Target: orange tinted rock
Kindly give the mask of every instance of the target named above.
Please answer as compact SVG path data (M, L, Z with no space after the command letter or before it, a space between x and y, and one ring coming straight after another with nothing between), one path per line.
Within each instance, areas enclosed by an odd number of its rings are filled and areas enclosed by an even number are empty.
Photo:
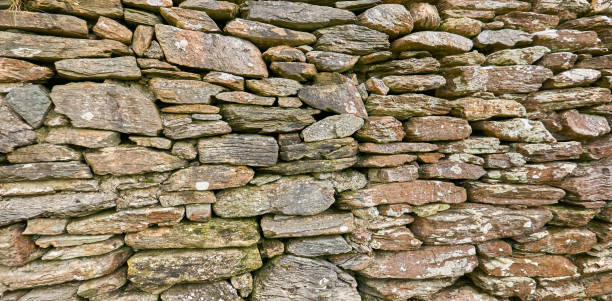
M430 116L426 117L414 117L408 120L405 124L406 138L413 141L433 141L458 140L466 138L471 134L472 130L467 121L462 119L444 116Z
M393 182L403 182L416 180L418 177L418 167L415 165L405 165L401 166L382 168L370 168L368 171L368 177L369 181L374 182L388 183Z
M532 242L520 243L514 244L514 248L524 251L533 252L540 252L552 254L576 254L588 251L598 242L594 233L585 229L575 228L554 228L549 230L549 235L541 239Z
M400 141L405 137L405 133L402 127L402 123L393 117L389 116L373 116L367 118L363 126L356 134L357 139L361 141L370 141L378 143L384 143Z
M566 194L563 190L549 186L543 185L492 184L476 182L468 184L467 189L469 200L473 202L504 205L517 205L538 206L548 204L554 204Z
M28 236L23 235L23 233L25 226L21 224L16 224L0 228L0 239L3 243L0 246L0 264L7 266L21 266L34 259L35 259L35 254L38 249L33 240Z
M571 174L576 168L576 164L572 162L550 162L552 163L535 164L509 168L504 170L492 171L488 173L488 177L494 179L498 179L504 182L510 183L527 184L547 184L559 182Z
M11 82L40 82L45 81L55 74L50 68L36 65L29 62L15 59L5 58L0 58L0 83Z
M359 157L359 160L355 166L358 167L396 167L415 160L417 156L406 154L398 154L394 155L363 155Z
M490 275L507 277L511 276L526 277L550 277L573 276L577 274L577 268L570 260L563 256L557 255L527 255L525 256L502 257L490 258L480 258L480 264L479 268Z
M577 169L573 172L571 177L567 177L562 181L556 184L557 187L562 188L568 193L568 198L575 200L587 201L612 200L612 184L611 186L612 176L609 171L612 167L612 157L598 161L587 164L580 164Z
M413 233L407 227L396 227L394 228L387 228L373 232L369 244L374 249L394 251L409 250L417 249L421 246L422 242L414 237Z
M512 254L512 246L506 242L502 240L492 240L481 243L476 244L477 251L479 255L483 255L483 256L492 258L500 256L508 256Z
M441 159L445 157L445 155L441 153L423 153L417 155L418 157L419 162L426 163L436 163Z
M562 126L562 130L558 132L567 137L578 139L589 139L604 135L610 132L610 127L605 117L594 115L580 113L576 110L571 110L559 114L560 121Z
M455 162L447 160L432 164L426 164L421 166L420 175L424 178L449 179L470 179L474 180L479 178L486 174L486 171L480 166L472 164L460 162Z

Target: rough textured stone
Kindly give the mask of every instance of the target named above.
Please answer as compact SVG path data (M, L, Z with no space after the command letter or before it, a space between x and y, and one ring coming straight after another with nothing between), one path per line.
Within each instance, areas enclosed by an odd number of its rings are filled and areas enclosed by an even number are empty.
M550 29L552 30L541 31L533 34L533 43L532 45L548 47L553 52L575 51L594 46L601 42L598 38L596 32L590 31L567 30L567 29L556 30Z
M117 40L125 44L130 44L132 39L133 35L132 31L120 23L112 19L102 16L101 16L91 30L98 36L105 39Z
M576 168L576 164L568 162L555 162L549 163L527 165L496 171L489 172L488 177L499 179L505 182L511 183L530 184L547 184L559 182L571 174Z
M429 57L423 58L413 58L394 60L376 64L368 65L366 69L368 76L375 77L382 77L390 75L404 75L437 72L440 68L440 64L436 59Z
M367 117L367 113L365 109L360 95L353 82L347 77L337 74L332 74L333 78L330 82L321 77L318 82L315 78L315 85L305 86L298 92L298 97L305 103L315 108L327 111L330 111L341 114L345 113L354 115L363 118Z
M446 83L444 77L437 75L405 75L403 76L387 76L382 79L384 83L391 91L396 93L415 92L419 92L429 90L433 90L438 88L442 86Z
M390 116L374 116L368 118L362 128L356 133L356 137L361 141L370 141L378 143L385 143L397 141L400 141L404 138L405 134L403 130L401 122Z
M475 47L487 50L511 48L517 46L529 45L532 41L531 35L525 32L519 30L509 29L502 29L500 30L485 30L481 32L478 36L474 38L474 45Z
M270 108L246 105L229 104L221 106L221 113L226 121L229 123L233 130L261 133L289 132L300 130L316 121L312 116L320 111L311 109L277 108Z
M387 95L385 96L373 95L367 98L365 106L370 115L379 116L391 116L401 120L405 120L411 117L416 116L443 115L448 113L451 109L451 105L447 100L422 94L403 94L401 95Z
M449 286L454 282L455 278L428 279L424 280L390 279L359 278L359 287L360 291L370 296L381 298L380 300L401 300L408 299L413 297L418 298L428 298L434 293L445 287ZM443 299L434 299L438 301Z
M584 69L576 68L558 74L549 79L543 84L543 88L551 89L560 88L565 88L581 86L585 86L591 84L599 79L601 75L601 72L593 69Z
M529 47L518 49L508 49L497 51L492 53L486 57L486 64L489 65L528 65L532 64L537 61L541 58L548 53L550 53L549 49L543 46L535 46L533 47Z
M521 143L515 144L515 149L524 156L527 161L534 162L543 162L565 160L573 160L578 159L583 152L583 149L580 143L575 141L568 142L560 142L552 144L525 144Z
M411 16L412 16L415 30L434 30L438 28L440 24L440 17L437 10L436 6L428 3L421 2L419 3L411 3L409 7Z
M467 187L468 199L473 202L483 203L505 205L520 205L535 206L558 203L556 202L566 195L564 190L544 185L489 184L476 182L471 184Z
M61 127L59 128L51 128L50 130L44 139L44 142L55 144L68 144L90 148L98 148L115 146L120 143L120 138L119 133L110 131L83 129Z
M381 32L385 33L391 37L407 34L411 32L413 27L413 22L411 14L404 6L397 4L382 4L368 9L357 17L357 22L362 25Z
M198 282L226 278L260 268L262 264L257 247L246 247L244 248L228 248L211 250L207 249L179 250L155 250L138 252L128 260L128 279L141 289L153 293L157 293L164 290L170 285L193 282Z
M0 11L0 29L4 30L13 28L22 30L56 35L61 36L75 37L82 38L87 37L87 25L84 20L71 16L55 14L48 14L35 12L2 10L4 11Z
M301 238L289 240L286 247L287 252L294 255L306 257L314 257L338 254L347 253L352 249L345 239L338 235L333 235L331 236L325 236L310 238Z
M30 163L37 162L60 161L77 161L81 159L81 154L73 149L66 146L47 144L36 144L17 149L7 155L7 160L12 163Z
M324 235L341 234L350 232L354 230L354 224L353 215L349 213L339 213L327 212L311 216L294 217L290 216L264 216L260 222L264 237L269 238L300 237L304 237Z
M187 165L185 160L179 158L164 152L156 151L142 147L111 147L101 149L96 152L89 152L85 154L85 159L95 173L102 175L108 174L117 175L126 175L143 173L148 172L160 172L172 170L184 167Z
M406 138L412 141L433 141L454 140L458 140L466 138L471 134L472 130L468 122L462 119L452 117L440 116L428 116L426 117L414 117L409 119L404 125L406 134Z
M563 256L555 255L536 255L528 256L522 256L487 258L481 258L481 263L480 267L483 271L492 276L517 277L551 277L572 276L576 274L577 268L570 260Z
M138 79L141 75L140 69L138 67L135 58L127 56L125 57L94 59L69 59L57 61L55 63L55 67L58 75L65 78L74 80L93 79L105 79L109 78L113 79L130 80Z
M2 166L0 166L0 182L29 181L37 180L60 179L85 179L93 177L92 176L88 166L77 161L70 161L66 162L45 162L37 163L17 164Z
M351 55L340 53L320 51L311 51L307 53L307 58L308 62L313 63L319 71L334 72L343 72L351 69L358 61L359 57Z
M29 85L16 88L10 90L5 99L5 104L16 113L33 128L37 128L41 127L46 116L51 107L51 100L49 99L48 92L44 87L37 85Z
M208 298L214 298L211 300L226 301L237 301L242 300L238 295L235 289L226 281L216 281L212 282L192 284L175 285L161 294L161 300L166 301L178 301L188 299L194 301L204 301Z
M526 277L495 277L479 271L477 271L469 274L470 279L473 281L475 285L483 289L493 295L503 297L509 297L516 296L523 299L527 298L535 293L536 285L536 280Z
M55 74L51 69L43 66L39 66L26 61L7 58L0 58L0 83L13 82L40 82L45 81Z
M278 146L274 138L260 135L243 135L232 134L219 137L200 139L198 142L199 159L201 163L213 164L224 163L236 165L263 166L271 166L277 163L278 150Z
M163 50L167 60L171 63L183 66L225 72L240 75L254 77L266 77L268 74L266 66L261 57L260 51L250 43L237 38L184 30L169 26L160 24L155 26L155 30L156 36Z
M349 138L334 139L324 140L316 142L294 144L281 146L280 153L280 158L285 161L291 161L303 159L314 160L329 160L354 157L357 155L358 147L357 143L354 139L349 137ZM320 168L325 166L324 161L319 161ZM308 168L308 161L304 161L304 167ZM350 163L351 160L343 163L339 161L340 165L344 165L344 163ZM311 168L317 166L316 162Z
M585 229L574 229L554 228L549 230L549 235L541 239L531 242L527 242L514 244L514 248L524 251L531 252L542 252L552 254L578 254L590 250L597 242L595 234Z
M206 190L213 190L243 186L253 178L254 172L249 168L245 166L206 165L183 168L182 169L172 174L163 184L161 188L166 191L188 191L195 190L199 191Z
M296 81L291 79L283 78L265 78L267 79L255 80L247 80L246 85L248 89L258 94L265 96L279 96L281 97L294 95L303 87Z
M305 3L278 1L269 1L264 2L253 2L249 3L246 19L258 21L292 29L294 30L311 31L319 28L355 22L355 15L349 11L335 8L313 5Z
M0 228L0 236L2 239L3 243L0 247L0 264L7 266L21 266L32 260L36 259L37 247L34 242L30 237L24 235L24 225L20 224L14 224L12 225Z
M315 46L315 50L334 52L344 53L352 55L364 55L376 52L382 50L387 50L390 46L387 35L364 26L351 24L349 25L341 25L317 30L313 33L318 37Z
M543 142L556 142L555 138L550 133L543 125L540 121L535 121L522 118L516 118L505 121L482 121L471 124L474 129L482 131L489 136L496 137L503 141L507 141L530 142L534 143Z
M234 19L225 26L224 31L234 36L246 39L252 42L259 47L266 48L282 45L291 46L297 46L315 43L316 37L312 34L305 32L291 30L260 22L242 19Z
M420 50L424 50L441 54L456 54L470 51L473 45L472 41L462 36L450 33L434 31L424 31L420 32L416 32L405 36L394 41L392 45L393 51Z
M578 166L571 176L564 179L555 185L567 191L569 198L584 201L590 201L605 200L609 199L612 192L609 185L605 184L611 179L608 171L612 162L612 157L606 159L594 162L590 164L582 164Z
M519 102L509 99L486 99L474 97L464 97L448 103L454 108L450 111L453 116L464 118L471 121L487 119L498 117L520 117L526 115L526 110Z
M288 255L284 255L275 258L269 262L259 271L255 274L253 292L251 299L256 300L290 299L295 300L312 300L322 298L330 298L336 300L345 300L350 301L362 300L356 288L357 284L354 278L350 275L329 262L317 259L311 259ZM298 273L305 275L297 279L293 276ZM322 283L320 279L327 279Z
M506 208L480 204L466 203L453 205L451 209L426 217L417 217L410 227L416 237L426 243L440 245L482 242L489 240L520 235L532 232L540 228L548 221L552 219L552 215L548 210L539 208L514 210Z
M115 237L108 240L93 243L89 244L85 244L77 246L53 248L52 250L44 254L41 258L43 260L65 260L75 258L93 256L102 255L113 251L123 246L123 238Z
M155 94L155 96L163 102L181 104L211 104L211 97L225 91L222 87L204 82L191 80L177 80L158 78L154 78L149 81L152 90Z
M73 234L118 234L126 232L134 232L144 230L150 225L168 222L178 221L183 217L184 209L180 207L148 207L144 208L140 208L123 210L116 212L109 211L81 218L70 222L67 226L67 232Z
M558 110L563 110L598 104L612 102L612 96L609 89L601 88L571 88L569 89L564 89L544 91L535 92L530 94L524 103L525 107L530 111L535 111L546 112Z
M342 114L327 117L305 128L301 134L305 142L311 142L331 139L342 138L350 136L361 127L364 123L363 119L354 116L350 114Z
M474 180L479 178L486 174L486 171L481 166L462 162L454 162L450 160L443 160L433 164L425 164L420 167L420 175L424 178L447 179L470 179Z
M167 7L163 7L159 9L162 17L171 25L184 29L206 32L219 32L221 31L215 22L204 12L200 11L174 7L169 8Z

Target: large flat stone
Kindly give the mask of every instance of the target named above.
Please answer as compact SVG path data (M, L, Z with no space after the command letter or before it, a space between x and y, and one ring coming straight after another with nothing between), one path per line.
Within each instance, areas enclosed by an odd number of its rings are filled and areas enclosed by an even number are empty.
M208 299L218 301L238 301L243 299L238 296L238 293L234 287L227 281L220 280L222 281L215 281L202 283L186 284L175 285L161 294L161 300L166 301L181 301L185 300L196 301L204 301ZM149 295L156 301L158 296L156 295ZM149 301L148 299L143 301ZM141 301L140 299L136 301Z
M612 186L609 185L612 175L608 172L612 165L612 157L610 157L605 159L587 164L580 164L572 174L572 175L555 184L554 185L565 190L568 194L568 198L583 201L590 201L609 200L612 196Z
M145 207L115 211L109 211L73 220L68 224L66 229L68 233L73 234L87 235L108 234L119 234L127 232L135 232L143 230L151 225L169 222L174 222L179 221L183 216L185 210L181 207Z
M249 40L259 47L266 48L282 45L291 46L295 46L311 44L316 41L316 36L310 33L291 30L265 23L237 18L228 23L223 30L231 35Z
M123 15L123 8L120 0L107 0L91 1L69 0L34 0L29 2L28 0L27 7L32 10L59 12L67 14L81 16L90 19L94 19L99 16L103 16L111 18L121 18Z
M7 160L12 163L30 163L39 162L62 161L79 161L81 158L81 153L69 147L61 145L45 144L33 144L35 145L26 146L18 149L12 152L7 155Z
M440 245L445 245L481 242L489 240L520 235L533 232L552 219L552 213L545 209L540 208L516 210L489 205L469 203L452 205L452 208L427 217L417 217L410 227L416 237L426 243Z
M249 3L246 18L250 20L254 20L296 30L311 31L320 28L349 23L353 23L356 18L352 12L345 10L324 6L319 6L298 2L276 1L254 1Z
M73 126L78 127L100 129L151 136L155 136L162 127L158 112L152 100L146 96L136 88L112 83L103 83L83 82L54 86L50 95L55 107L55 111L69 117Z
M326 180L316 180L307 176L298 176L296 177L284 177L277 181L259 186L250 186L224 190L217 194L217 201L213 206L215 213L222 217L241 217L262 215L266 213L276 213L290 215L313 215L322 212L331 206L334 201L334 189L331 182Z
M141 75L140 70L134 57L126 56L124 57L92 59L68 59L57 61L55 63L55 68L59 76L65 78L72 80L99 79L109 79L132 80L138 79Z
M422 94L402 94L400 95L373 95L367 98L365 106L370 115L379 116L392 116L400 120L405 120L411 117L416 116L443 115L448 113L451 109L450 103L447 100Z
M44 138L44 142L55 144L67 144L79 146L87 148L99 148L115 146L119 144L121 140L118 132L99 130L84 129L63 127L54 127L49 129L48 133Z
M149 84L157 99L161 100L162 102L176 104L210 104L212 101L212 97L222 92L226 91L226 89L220 86L201 81L193 80L187 80L159 78L154 78L149 81Z
M239 131L261 133L282 133L300 130L316 121L312 116L320 112L319 110L307 109L291 109L272 107L264 107L249 105L227 104L221 106L221 113L234 131Z
M185 168L175 172L162 184L161 188L166 191L173 191L214 190L242 186L247 184L254 176L254 171L246 166L207 165L197 166Z
M0 13L0 30L11 29L17 29L61 36L86 38L88 32L87 25L85 21L76 17L64 15L44 13L21 11L16 11L2 10Z
M358 160L354 155L353 157L349 157L337 159L309 160L299 160L295 161L278 163L273 166L262 168L261 171L285 175L293 175L311 173L322 173L338 171L348 168L356 164Z
M124 55L128 54L128 47L119 41L109 40L95 40L66 38L19 33L15 33L4 31L0 31L0 56L16 58L50 61L65 59L85 57L110 57L112 54L117 55Z
M219 137L200 139L197 144L200 162L209 164L222 163L237 165L260 166L271 166L276 164L278 156L278 145L275 139L272 137L260 135L236 134L232 134Z
M258 225L255 219L230 219L214 218L207 222L201 223L184 222L168 227L164 227L148 228L138 232L130 233L126 234L125 239L126 244L137 250L148 249L170 249L199 248L204 249L213 248L236 247L244 247L252 245L258 242L260 238L258 230Z
M253 77L268 77L268 72L266 66L261 57L260 51L251 43L238 38L232 37L180 29L175 27L159 24L155 28L156 37L160 44L167 60L171 63L187 67L226 72L239 75Z
M556 140L546 128L541 121L535 120L531 120L524 118L515 118L501 121L480 121L472 124L473 128L484 132L488 136L492 136L498 138L503 141L511 141L537 143L545 143L556 142Z
M319 77L315 78L315 84L310 86L305 86L299 90L298 97L305 103L312 107L326 111L342 114L347 113L363 118L367 117L367 113L365 109L360 95L354 83L348 78L342 75L337 74L333 74L328 77L333 77L329 81L326 74Z
M545 185L532 185L510 184L492 184L475 182L468 184L467 189L469 200L473 202L493 204L504 205L517 205L538 206L557 203L557 201L566 195L564 190Z
M387 50L390 46L387 35L378 31L371 29L367 27L353 24L339 25L318 30L313 33L318 37L317 42L314 47L316 50L323 51L342 53L353 55L365 55L379 51Z
M277 216L268 215L264 216L260 222L264 237L269 238L304 237L349 233L355 229L353 214L349 213L342 213L326 212L311 216L289 216L275 215Z
M206 249L180 250L155 250L138 252L128 260L128 279L141 289L153 293L158 293L164 290L169 286L183 283L202 282L228 278L258 269L262 264L257 246L242 248Z
M467 52L473 47L473 42L469 39L456 34L439 31L420 31L405 36L394 41L392 45L393 51L399 52L409 50L424 50L446 55Z
M358 144L353 138L347 137L348 138L336 139L331 139L314 142L285 145L281 146L280 151L280 159L287 161L291 161L304 159L311 160L329 160L353 157L357 156Z
M575 276L577 273L577 268L567 257L556 255L532 255L528 254L525 256L501 257L487 258L481 258L481 262L480 269L492 276L515 277L552 277Z
M55 74L50 68L38 65L25 61L7 58L0 58L0 82L40 82L45 81Z
M560 110L564 110L605 103L608 103L612 101L612 96L609 89L592 87L587 87L583 88L559 89L535 92L530 94L524 102L526 109L530 111L547 112Z
M83 179L92 177L89 167L82 163L77 161L70 161L68 162L47 162L20 164L0 166L0 182L30 181L37 180L60 179Z
M98 151L85 153L85 159L92 168L95 174L104 175L108 174L117 175L127 175L151 172L161 172L173 170L187 166L187 162L180 158L162 151L158 151L143 147L112 147L108 148L103 148Z

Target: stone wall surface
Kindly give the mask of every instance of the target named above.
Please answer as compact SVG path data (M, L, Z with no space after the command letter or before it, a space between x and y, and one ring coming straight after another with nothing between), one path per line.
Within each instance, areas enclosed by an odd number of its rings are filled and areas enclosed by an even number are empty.
M424 300L491 301L612 300L612 39L612 2L608 0L302 0L291 1L187 0L0 0L0 301L239 301L279 301L284 300L341 301Z

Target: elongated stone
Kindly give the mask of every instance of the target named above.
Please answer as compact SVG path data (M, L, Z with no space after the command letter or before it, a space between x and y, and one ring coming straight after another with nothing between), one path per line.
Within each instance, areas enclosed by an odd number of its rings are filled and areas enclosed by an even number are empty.
M428 152L437 150L438 146L434 144L426 143L418 143L399 142L395 143L378 144L372 143L363 143L359 145L359 151L363 153L384 154L411 153L412 152Z
M385 33L391 37L407 34L411 32L413 28L413 19L410 13L403 5L395 4L382 4L366 10L358 16L357 21L359 24L381 32Z
M488 50L493 50L511 48L530 44L532 42L532 38L531 34L519 30L509 29L502 29L498 30L484 30L474 38L474 46L481 49Z
M552 215L548 210L540 208L515 210L489 205L469 203L452 205L452 208L427 217L417 217L410 227L416 237L426 243L438 245L444 245L468 243L483 242L489 240L520 235L530 233L540 228L547 222L552 219Z
M63 218L36 218L28 220L26 229L22 232L25 234L50 235L58 235L64 233L66 225L68 222L68 220Z
M56 70L59 76L73 80L96 79L112 79L131 80L138 79L141 75L140 69L138 68L135 57L126 56L124 57L93 59L69 59L57 61L55 63Z
M283 255L275 258L270 261L259 271L255 274L253 288L252 300L257 301L269 300L275 298L290 300L316 300L322 298L330 298L334 300L357 301L362 300L357 290L357 283L353 277L334 265L324 260L303 258L291 255ZM321 278L327 280L324 285L320 282ZM303 275L302 277L296 278L296 274Z
M238 75L254 77L267 77L268 74L266 66L261 57L260 51L252 44L238 38L200 32L185 30L170 26L158 24L155 28L156 37L160 44L164 52L166 59L171 63L187 67L218 71L230 73Z
M0 182L28 181L36 180L59 179L83 179L92 177L89 167L77 161L71 161L67 162L46 162L22 164L17 164L2 166L0 166Z
M345 239L338 235L334 235L330 236L325 236L310 238L301 238L289 240L286 247L288 253L299 256L308 257L314 257L346 253L352 249Z
M486 171L481 166L473 164L460 162L454 162L450 160L442 160L437 163L422 165L420 169L420 175L424 178L447 179L470 179L475 180L485 175Z
M443 0L440 4L441 10L452 9L477 10L488 10L493 11L498 14L501 14L512 11L528 11L531 5L527 2L513 0L507 1L500 1L470 0L466 1L462 0Z
M524 102L525 107L530 111L549 112L551 111L564 110L597 104L608 103L612 101L612 96L609 89L590 87L583 88L574 88L542 91L531 93Z
M311 116L321 111L310 109L299 109L251 106L252 105L225 104L221 106L221 114L234 131L239 131L261 133L274 133L278 132L282 133L300 130L309 125L315 122L315 119Z
M98 36L105 39L117 40L127 45L131 43L132 38L133 34L132 31L120 23L112 19L103 16L99 17L97 22L91 30Z
M356 133L356 137L361 141L372 141L378 143L384 143L400 141L404 138L405 134L401 122L390 116L372 116L367 119L363 127Z
M77 39L18 33L3 31L0 34L0 56L12 58L34 59L38 60L53 61L61 59L66 59L84 57L109 57L113 54L118 55L124 55L128 54L128 50L127 46L120 42L112 40L99 40Z
M349 23L353 23L355 19L355 15L350 11L324 6L320 6L297 2L275 1L269 1L265 2L255 2L249 3L248 10L246 16L247 19L271 24L296 30L308 31L312 31L320 28Z
M107 293L115 291L125 284L127 282L126 275L127 267L123 267L118 269L114 272L105 276L95 279L93 279L80 283L78 287L77 294L78 295L85 298L94 299L94 297Z
M28 8L38 11L49 11L65 13L65 14L82 16L89 19L94 19L99 16L103 16L111 18L121 18L123 15L123 8L120 0L106 0L87 2L83 2L75 0L34 0L27 3Z
M115 212L111 211L101 213L81 218L70 222L67 226L67 232L73 234L85 234L89 235L94 234L119 234L127 232L135 232L143 230L154 224L177 221L183 217L185 210L181 207L147 207L143 208L128 209Z
M358 279L359 283L359 290L368 295L380 298L394 300L401 300L416 297L427 298L434 293L439 291L443 288L452 285L456 278L427 279L421 280L397 279L379 279L362 277ZM436 298L435 300L442 300L449 301L449 299ZM452 299L459 294L454 293ZM492 300L483 300L484 301L494 301Z
M128 279L141 289L153 293L161 292L171 285L194 282L201 282L226 278L258 269L262 265L257 246L243 248L205 249L181 250L155 250L138 252L128 260Z
M451 109L451 105L447 100L422 94L402 94L400 95L388 95L384 96L380 95L373 95L367 98L365 105L366 109L370 115L379 116L392 116L399 120L405 120L411 117L416 116L443 115L448 113Z
M529 144L519 143L514 145L515 149L524 156L527 161L534 162L543 162L565 160L573 160L578 159L583 152L583 149L580 143L576 141L571 141L567 142L560 142L552 144Z
M259 47L263 48L267 48L280 45L295 46L311 44L316 41L316 36L310 33L291 30L260 22L237 18L228 23L224 29L224 31L234 36L246 39L252 42Z
M310 173L319 173L339 171L350 167L357 163L357 157L349 157L345 158L324 160L301 160L289 162L277 163L276 165L262 168L261 171L285 175L292 175Z
M248 89L260 95L267 96L273 96L284 97L293 95L297 94L298 90L302 87L300 83L295 80L290 79L286 78L265 78L258 80L247 80L246 83L247 89Z
M176 80L161 78L154 78L149 81L152 90L157 98L166 103L185 104L210 104L212 101L211 97L227 90L225 88L205 82L192 80Z
M403 76L387 76L382 79L386 86L389 87L390 91L398 93L413 92L419 92L423 91L436 89L444 85L446 81L443 76L435 75L405 75Z
M528 256L499 257L491 258L481 258L481 262L480 269L492 276L515 277L553 277L572 276L577 273L577 268L570 260L563 256L555 255L540 255Z
M119 237L115 237L108 240L87 244L77 246L53 248L53 249L46 253L40 258L43 260L64 260L82 257L85 257L101 255L108 253L120 248L124 245L123 239Z
M280 158L285 161L291 161L303 159L314 160L329 160L353 157L357 155L358 146L356 141L350 137L348 138L323 140L323 141L285 145L281 146L280 153Z
M499 184L491 184L475 182L468 185L467 190L469 200L473 202L493 204L504 205L517 205L538 206L557 203L557 201L565 196L565 191L550 186L542 185Z
M429 116L425 117L412 117L403 125L406 133L406 138L413 141L432 141L459 140L469 137L472 131L471 127L466 120L458 118L443 116Z
M126 234L125 239L126 244L137 250L148 249L170 249L199 248L203 249L231 247L245 247L257 243L260 237L257 229L258 225L254 219L228 219L214 218L209 221L202 223L182 222L174 226L166 227L149 228L138 232L130 233Z
M277 100L273 97L266 97L241 91L235 91L233 92L223 92L216 95L215 98L222 101L235 103L268 106L270 106Z
M11 82L40 82L45 81L53 75L53 71L49 68L33 64L29 62L15 59L5 58L0 58L0 83Z
M556 140L540 121L531 120L523 118L515 118L510 120L500 121L482 121L472 124L473 128L478 130L482 130L486 135L496 137L503 141L513 141L538 143L549 142L556 142Z
M341 53L330 52L320 51L311 51L307 53L307 59L309 63L313 63L319 71L336 72L342 72L350 70L358 61L359 57Z
M76 280L86 280L99 277L110 273L121 265L123 265L132 252L129 248L123 248L104 255L66 260L52 261L36 261L21 267L8 268L10 267L0 266L0 283L12 290L44 286L58 284Z
M527 298L535 293L536 285L536 280L526 277L497 277L488 275L485 273L477 270L469 274L469 278L473 281L476 286L481 288L490 294L501 297L509 297L516 296L523 299Z
M382 77L390 75L404 75L437 72L440 68L440 63L435 58L429 57L423 58L410 58L397 60L393 60L377 64L368 65L366 69L367 74L371 77Z
M285 177L271 183L258 186L252 186L229 189L222 191L217 194L217 202L214 204L213 209L217 215L224 217L242 217L262 215L266 213L274 213L290 215L312 215L320 213L329 208L334 201L334 190L331 182L326 180L316 180L307 176L298 176L296 177Z
M537 164L519 166L497 171L489 172L488 177L491 178L496 178L508 183L531 184L544 184L557 183L573 173L576 168L576 164L572 162L553 162L549 163Z
M55 14L21 11L14 11L4 10L0 12L0 29L4 30L13 28L22 30L62 36L86 38L88 30L86 22L78 18L71 16Z
M473 45L472 41L466 38L456 34L438 31L423 31L410 34L398 39L393 42L392 47L393 51L399 52L409 50L423 50L443 54L456 54L470 51Z
M119 84L84 82L82 83L72 83L65 85L58 85L54 86L50 95L55 105L55 111L69 117L73 126L78 127L92 128L139 134L150 136L155 136L161 128L161 122L158 111L152 101L136 88L123 86Z
M459 246L429 246L413 251L387 252L375 252L374 261L364 269L358 271L359 274L370 278L386 278L419 279L450 277L457 277L474 270L478 265L478 261L475 248L470 245L461 245Z
M487 99L472 97L466 97L455 100L449 103L453 108L451 112L453 116L464 118L471 121L474 120L478 120L489 119L495 117L520 117L526 114L525 108L518 101L507 99Z
M61 161L77 161L81 159L81 154L75 150L67 146L48 144L36 144L17 149L7 155L7 160L12 163L31 163L38 162Z
M85 159L92 168L94 173L102 175L108 174L117 175L127 175L151 172L161 172L173 170L187 166L186 161L164 152L156 151L142 147L111 147L101 149L96 152L91 152L85 153Z
M275 138L258 135L242 135L233 134L224 136L212 138L200 139L198 143L198 149L200 156L200 162L205 163L226 163L236 165L263 166L270 166L276 164L278 153L278 147Z
M186 284L175 285L161 294L161 300L166 301L179 301L187 299L191 299L193 301L203 301L207 298L211 298L211 300L220 301L234 301L243 300L238 294L235 288L227 281L215 281L202 283ZM152 296L157 297L157 295L150 295ZM146 301L150 300L142 300Z
M337 203L340 208L346 209L370 207L385 204L390 204L405 203L413 205L421 205L434 202L455 203L460 203L466 201L466 193L464 188L456 186L452 183L437 181L415 180L417 181L373 185L367 188L355 191L347 192L341 195Z
M541 252L551 254L576 254L585 252L591 249L597 242L596 234L584 228L553 228L548 230L550 234L543 238L535 241L514 244L513 247L521 251L534 252Z
M234 3L226 1L195 0L188 0L180 3L179 7L188 9L199 10L206 12L212 19L217 20L229 20L234 18L237 14L239 10L239 6Z
M547 30L538 32L533 35L533 45L548 47L553 52L565 52L563 51L574 52L585 48L594 47L601 43L596 32L592 31L582 31L566 29L562 29L558 30L554 29Z
M598 161L594 161L589 164L580 164L572 174L572 176L565 178L560 182L554 185L565 190L566 190L569 199L584 201L589 201L608 200L612 194L612 188L608 183L610 180L610 174L607 172L612 164L612 157L611 157Z
M163 183L161 188L166 191L214 190L241 186L245 185L253 178L254 174L253 170L245 166L206 165L184 168L174 173Z
M68 144L90 148L96 148L109 147L117 145L120 143L120 137L119 133L110 131L98 130L82 129L62 127L56 128L49 128L49 131L45 137L44 142L55 144Z
M364 123L363 119L354 116L349 114L343 114L339 115L330 116L318 121L304 129L301 134L305 142L321 141L331 139L342 138L350 136L358 130Z
M352 213L339 213L327 212L311 216L297 216L293 217L287 216L274 216L268 215L264 216L260 222L264 237L269 238L298 237L305 237L348 233L354 230L355 227Z
M62 234L58 235L42 236L36 239L36 244L43 248L48 248L51 246L58 248L76 246L104 241L109 239L113 237L113 235L79 235Z
M220 32L221 30L213 20L204 12L195 10L173 7L163 7L159 9L162 16L169 24L183 29L206 32Z
M314 46L316 50L343 53L353 55L365 55L379 51L388 49L390 45L387 35L378 31L371 29L367 27L353 24L341 25L320 29L313 33L318 37L317 42Z

